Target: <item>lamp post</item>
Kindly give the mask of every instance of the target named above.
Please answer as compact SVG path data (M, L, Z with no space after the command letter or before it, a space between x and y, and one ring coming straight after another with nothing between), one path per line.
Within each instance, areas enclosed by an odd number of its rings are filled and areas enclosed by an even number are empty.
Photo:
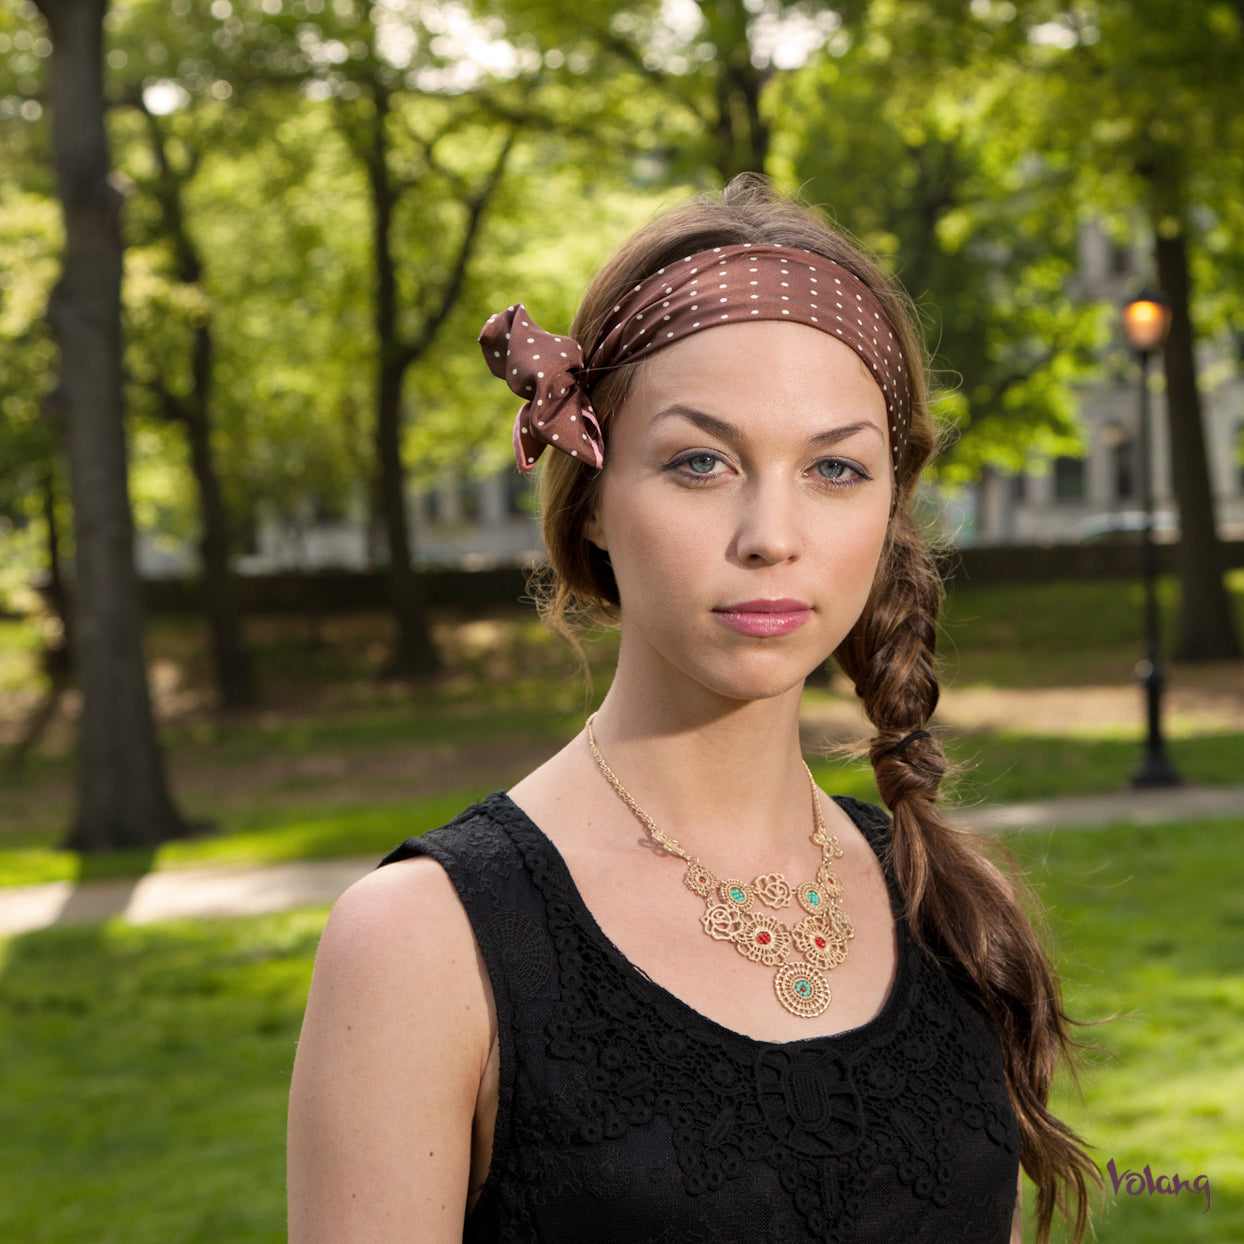
M1123 332L1140 365L1139 412L1140 483L1144 520L1142 531L1142 568L1144 585L1145 657L1137 664L1136 672L1145 689L1147 712L1147 736L1145 754L1131 781L1137 787L1171 786L1180 783L1180 778L1167 756L1163 737L1161 704L1164 680L1160 646L1159 617L1156 586L1157 571L1154 538L1154 507L1152 473L1150 411L1148 377L1151 357L1165 342L1170 325L1171 311L1165 296L1159 291L1145 290L1125 305L1122 312Z

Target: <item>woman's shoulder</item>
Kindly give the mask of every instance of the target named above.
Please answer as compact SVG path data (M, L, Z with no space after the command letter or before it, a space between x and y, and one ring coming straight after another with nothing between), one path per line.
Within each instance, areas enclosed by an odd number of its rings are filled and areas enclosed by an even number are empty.
M850 819L876 852L880 855L889 842L892 823L889 814L880 806L851 796L837 795L832 797L834 802Z
M325 927L317 957L317 969L387 979L392 989L422 989L442 976L450 980L444 964L469 952L473 944L472 930L450 876L434 857L414 854L368 874L349 887L335 903Z
M434 829L407 838L381 860L381 867L418 857L430 857L446 868L464 857L478 863L496 854L506 854L515 851L515 838L530 828L526 817L504 792L496 792L469 806L449 821Z
M469 806L442 826L408 838L385 856L378 867L345 890L333 907L322 938L321 955L336 948L381 960L393 954L407 963L428 960L426 967L433 971L441 960L437 938L450 938L466 946L474 937L462 899L462 874L468 867L478 872L495 856L500 867L508 863L515 849L507 824L519 810L500 792Z

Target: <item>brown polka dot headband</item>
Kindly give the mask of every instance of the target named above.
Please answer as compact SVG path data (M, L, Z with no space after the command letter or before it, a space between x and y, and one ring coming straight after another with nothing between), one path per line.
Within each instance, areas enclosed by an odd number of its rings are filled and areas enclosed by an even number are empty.
M525 400L514 425L514 446L519 470L530 471L547 444L598 468L603 465L603 434L588 397L591 384L610 369L644 358L651 352L697 332L727 323L785 319L822 329L850 346L870 369L886 400L892 457L896 473L910 422L911 383L900 343L878 299L859 278L842 266L813 252L770 244L742 244L696 253L662 269L634 287L615 307L593 347L586 353L572 337L551 335L536 325L521 303L489 318L478 339L490 370Z

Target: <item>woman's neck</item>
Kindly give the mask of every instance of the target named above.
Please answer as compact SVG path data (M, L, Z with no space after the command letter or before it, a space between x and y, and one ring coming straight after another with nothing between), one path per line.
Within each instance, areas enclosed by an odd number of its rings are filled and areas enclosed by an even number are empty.
M767 857L792 848L802 851L812 825L809 787L799 744L799 707L801 686L764 700L734 701L684 687L657 689L621 679L614 682L593 724L597 742L611 769L647 813L691 853L720 858L724 853L743 864L752 855Z

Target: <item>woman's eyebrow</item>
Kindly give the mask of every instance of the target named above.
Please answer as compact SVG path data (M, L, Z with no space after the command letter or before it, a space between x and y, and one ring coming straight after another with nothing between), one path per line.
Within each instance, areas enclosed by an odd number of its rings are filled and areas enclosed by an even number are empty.
M677 403L658 412L655 419L662 420L671 417L679 417L693 424L708 434L729 442L738 443L747 438L745 432L737 425L696 408ZM817 433L807 439L809 446L817 448L834 446L857 433L872 430L884 444L885 436L880 426L871 420L865 419Z
M738 426L728 421L709 414L696 408L677 403L658 412L655 420L662 420L672 417L684 418L705 432L720 439L733 442L738 442L744 439L744 434Z
M849 438L859 432L873 431L881 441L885 443L885 435L880 426L873 421L866 419L819 433L809 438L809 444L818 447L829 447Z

